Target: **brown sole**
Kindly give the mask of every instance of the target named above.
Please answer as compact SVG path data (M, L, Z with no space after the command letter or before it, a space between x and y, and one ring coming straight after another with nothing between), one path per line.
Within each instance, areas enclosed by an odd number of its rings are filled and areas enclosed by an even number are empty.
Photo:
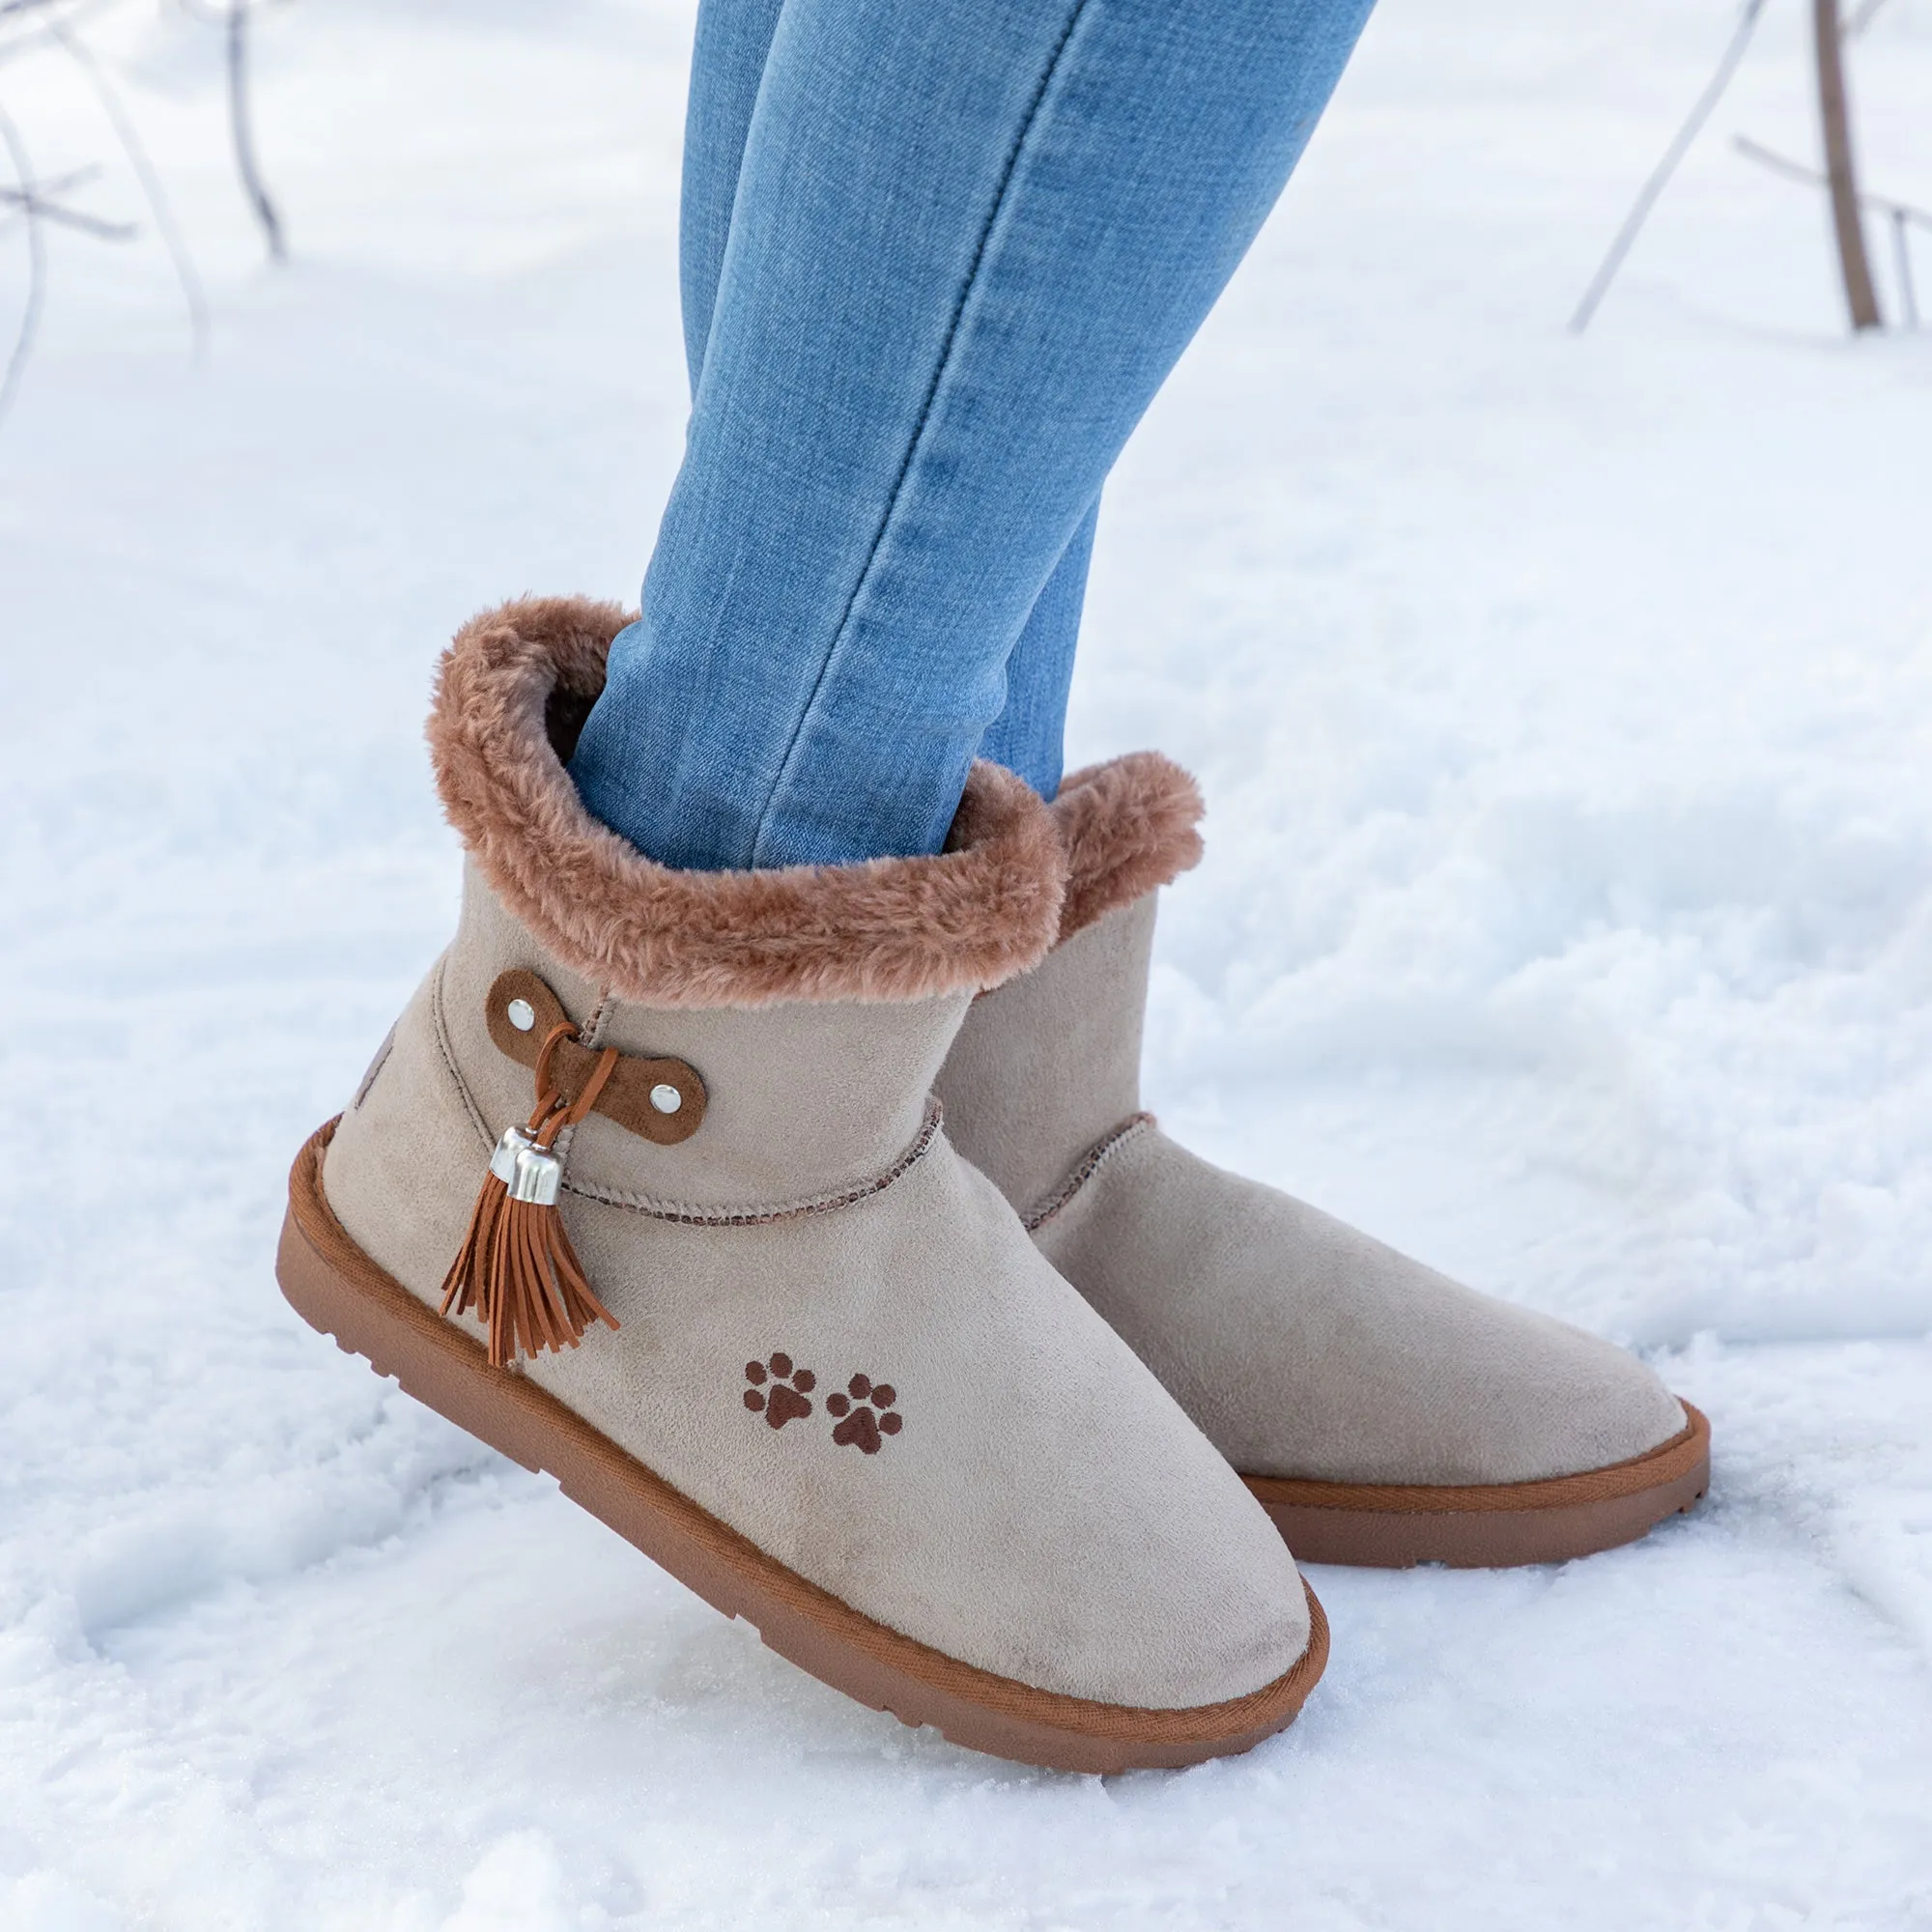
M1434 1562L1455 1567L1505 1567L1568 1560L1637 1540L1669 1515L1687 1512L1708 1492L1711 1426L1701 1411L1685 1402L1688 1425L1677 1436L1637 1458L1578 1475L1506 1485L1455 1487L1360 1485L1249 1476L1243 1479L1272 1518L1299 1561L1395 1568Z
M868 1618L776 1561L651 1471L526 1378L489 1367L485 1348L413 1296L360 1250L337 1221L321 1189L322 1154L336 1125L332 1120L305 1143L291 1173L290 1203L276 1262L283 1294L304 1320L420 1400L526 1468L551 1473L569 1496L724 1613L753 1623L766 1645L832 1687L910 1725L931 1724L957 1745L1022 1763L1093 1775L1185 1766L1249 1749L1292 1721L1325 1667L1329 1639L1324 1612L1311 1590L1309 1646L1290 1672L1241 1698L1187 1709L1141 1709L1053 1693L965 1664Z

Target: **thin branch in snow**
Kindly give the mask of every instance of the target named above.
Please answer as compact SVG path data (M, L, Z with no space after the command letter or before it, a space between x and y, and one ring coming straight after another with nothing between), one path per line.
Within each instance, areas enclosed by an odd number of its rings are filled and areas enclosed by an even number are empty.
M1725 92L1740 64L1764 7L1766 0L1747 0L1734 33L1713 75L1637 197L1583 296L1568 327L1573 333L1584 331L1664 187Z
M44 238L42 231L42 214L31 191L32 164L19 130L10 114L0 105L0 145L6 146L24 204L29 270L27 295L15 339L0 383L0 420L4 420L15 395L30 355L43 302L46 272Z
M1862 228L1852 138L1851 120L1837 0L1813 0L1815 62L1822 134L1834 235L1850 319L1855 332L1883 326L1871 274Z
M171 203L130 116L89 47L59 19L44 20L43 29L82 71L99 101L134 171L170 258L189 314L193 359L198 363L206 353L210 322L205 297L191 256L173 214Z
M89 164L58 175L38 178L25 192L41 197L62 194L80 186L87 185L99 179L102 171L99 164ZM0 197L19 197L23 191L17 188L0 189Z
M111 221L67 206L53 197L97 179L101 169L91 165L63 175L33 181L24 187L0 186L0 209L37 214L48 222L67 226L109 242L133 240L139 232L134 223Z
M1902 304L1908 327L1917 327L1919 319L1912 269L1909 230L1915 226L1932 233L1932 212L1861 188L1858 194L1859 206L1884 215L1890 224ZM1818 169L1781 155L1744 135L1733 137L1736 152L1789 180L1811 186L1828 185L1828 177Z
M1919 327L1919 314L1913 275L1911 248L1907 223L1901 213L1893 212L1891 223L1895 264L1905 327L1914 331Z
M276 206L267 190L254 146L249 80L248 25L251 0L175 0L185 16L224 32L226 45L231 131L238 173L250 207L264 232L270 258L278 262L287 260L286 237Z
M237 165L245 192L264 232L271 260L285 261L287 250L279 214L264 185L254 150L248 86L247 43L248 0L231 0L226 20L227 56L231 125Z
M1734 136L1733 146L1738 153L1793 181L1814 186L1826 185L1827 177L1816 168L1779 154L1747 136ZM1902 217L1908 224L1932 230L1932 211L1861 188L1858 197L1862 206L1891 217Z

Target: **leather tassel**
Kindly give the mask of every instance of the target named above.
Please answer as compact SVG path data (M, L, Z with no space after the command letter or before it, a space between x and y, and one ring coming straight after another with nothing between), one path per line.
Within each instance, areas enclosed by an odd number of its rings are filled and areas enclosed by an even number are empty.
M488 1260L494 1235L507 1201L518 1156L534 1142L528 1129L513 1126L505 1130L495 1151L458 1253L443 1280L440 1313L445 1316L468 1313L473 1305L482 1319L488 1320Z
M491 1230L487 1306L478 1310L488 1321L491 1365L501 1366L521 1354L576 1346L592 1321L601 1320L614 1329L619 1325L591 1291L555 1207L562 1164L550 1150L550 1140L568 1117L554 1114L532 1147L521 1153L507 1198Z
M537 1066L538 1102L526 1126L508 1128L497 1144L456 1259L443 1282L442 1314L474 1312L487 1325L490 1364L501 1368L524 1354L576 1346L593 1321L620 1326L590 1287L556 1208L563 1164L553 1149L557 1136L586 1117L619 1060L616 1048L607 1048L576 1101L565 1107L548 1079L555 1042L574 1032L568 1024L557 1027L547 1039Z

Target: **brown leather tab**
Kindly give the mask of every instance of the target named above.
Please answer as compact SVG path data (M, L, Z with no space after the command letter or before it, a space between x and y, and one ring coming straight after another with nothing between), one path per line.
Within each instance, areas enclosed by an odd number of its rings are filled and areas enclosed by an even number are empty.
M673 1145L688 1139L701 1124L708 1096L697 1071L681 1060L622 1055L593 1105L595 1110L630 1131L658 1145ZM501 1052L524 1065L534 1067L544 1040L554 1028L569 1019L555 994L536 974L520 968L497 976L485 1002L489 1036ZM598 1065L600 1054L573 1037L558 1041L551 1065L560 1100L574 1103ZM520 1026L510 1009L519 1001L529 1009L529 1026ZM677 1103L668 1110L658 1104L669 1089Z

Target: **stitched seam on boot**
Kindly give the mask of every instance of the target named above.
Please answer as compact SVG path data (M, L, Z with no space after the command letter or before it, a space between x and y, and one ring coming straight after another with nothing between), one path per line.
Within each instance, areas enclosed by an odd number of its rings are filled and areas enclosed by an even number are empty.
M840 1209L873 1198L904 1176L928 1152L942 1129L943 1111L936 1096L928 1096L923 1129L908 1149L884 1174L826 1194L773 1205L733 1208L669 1202L636 1193L608 1188L565 1175L562 1183L564 1190L656 1220L693 1226L728 1228L760 1225Z
M1057 1188L1021 1217L1023 1226L1032 1235L1065 1208L1114 1153L1156 1122L1153 1114L1143 1112L1130 1117L1090 1148Z
M607 1026L616 1004L607 988L599 988L595 1005L581 1034L581 1044L593 1049L600 1049L607 1043L604 1037Z
M348 1111L354 1113L359 1110L375 1084L393 1050L398 1024L393 1022L358 1085Z
M433 1030L445 1069L456 1090L485 1150L494 1150L496 1141L458 1068L447 1028L443 993L447 957L446 952L435 968L431 990Z

